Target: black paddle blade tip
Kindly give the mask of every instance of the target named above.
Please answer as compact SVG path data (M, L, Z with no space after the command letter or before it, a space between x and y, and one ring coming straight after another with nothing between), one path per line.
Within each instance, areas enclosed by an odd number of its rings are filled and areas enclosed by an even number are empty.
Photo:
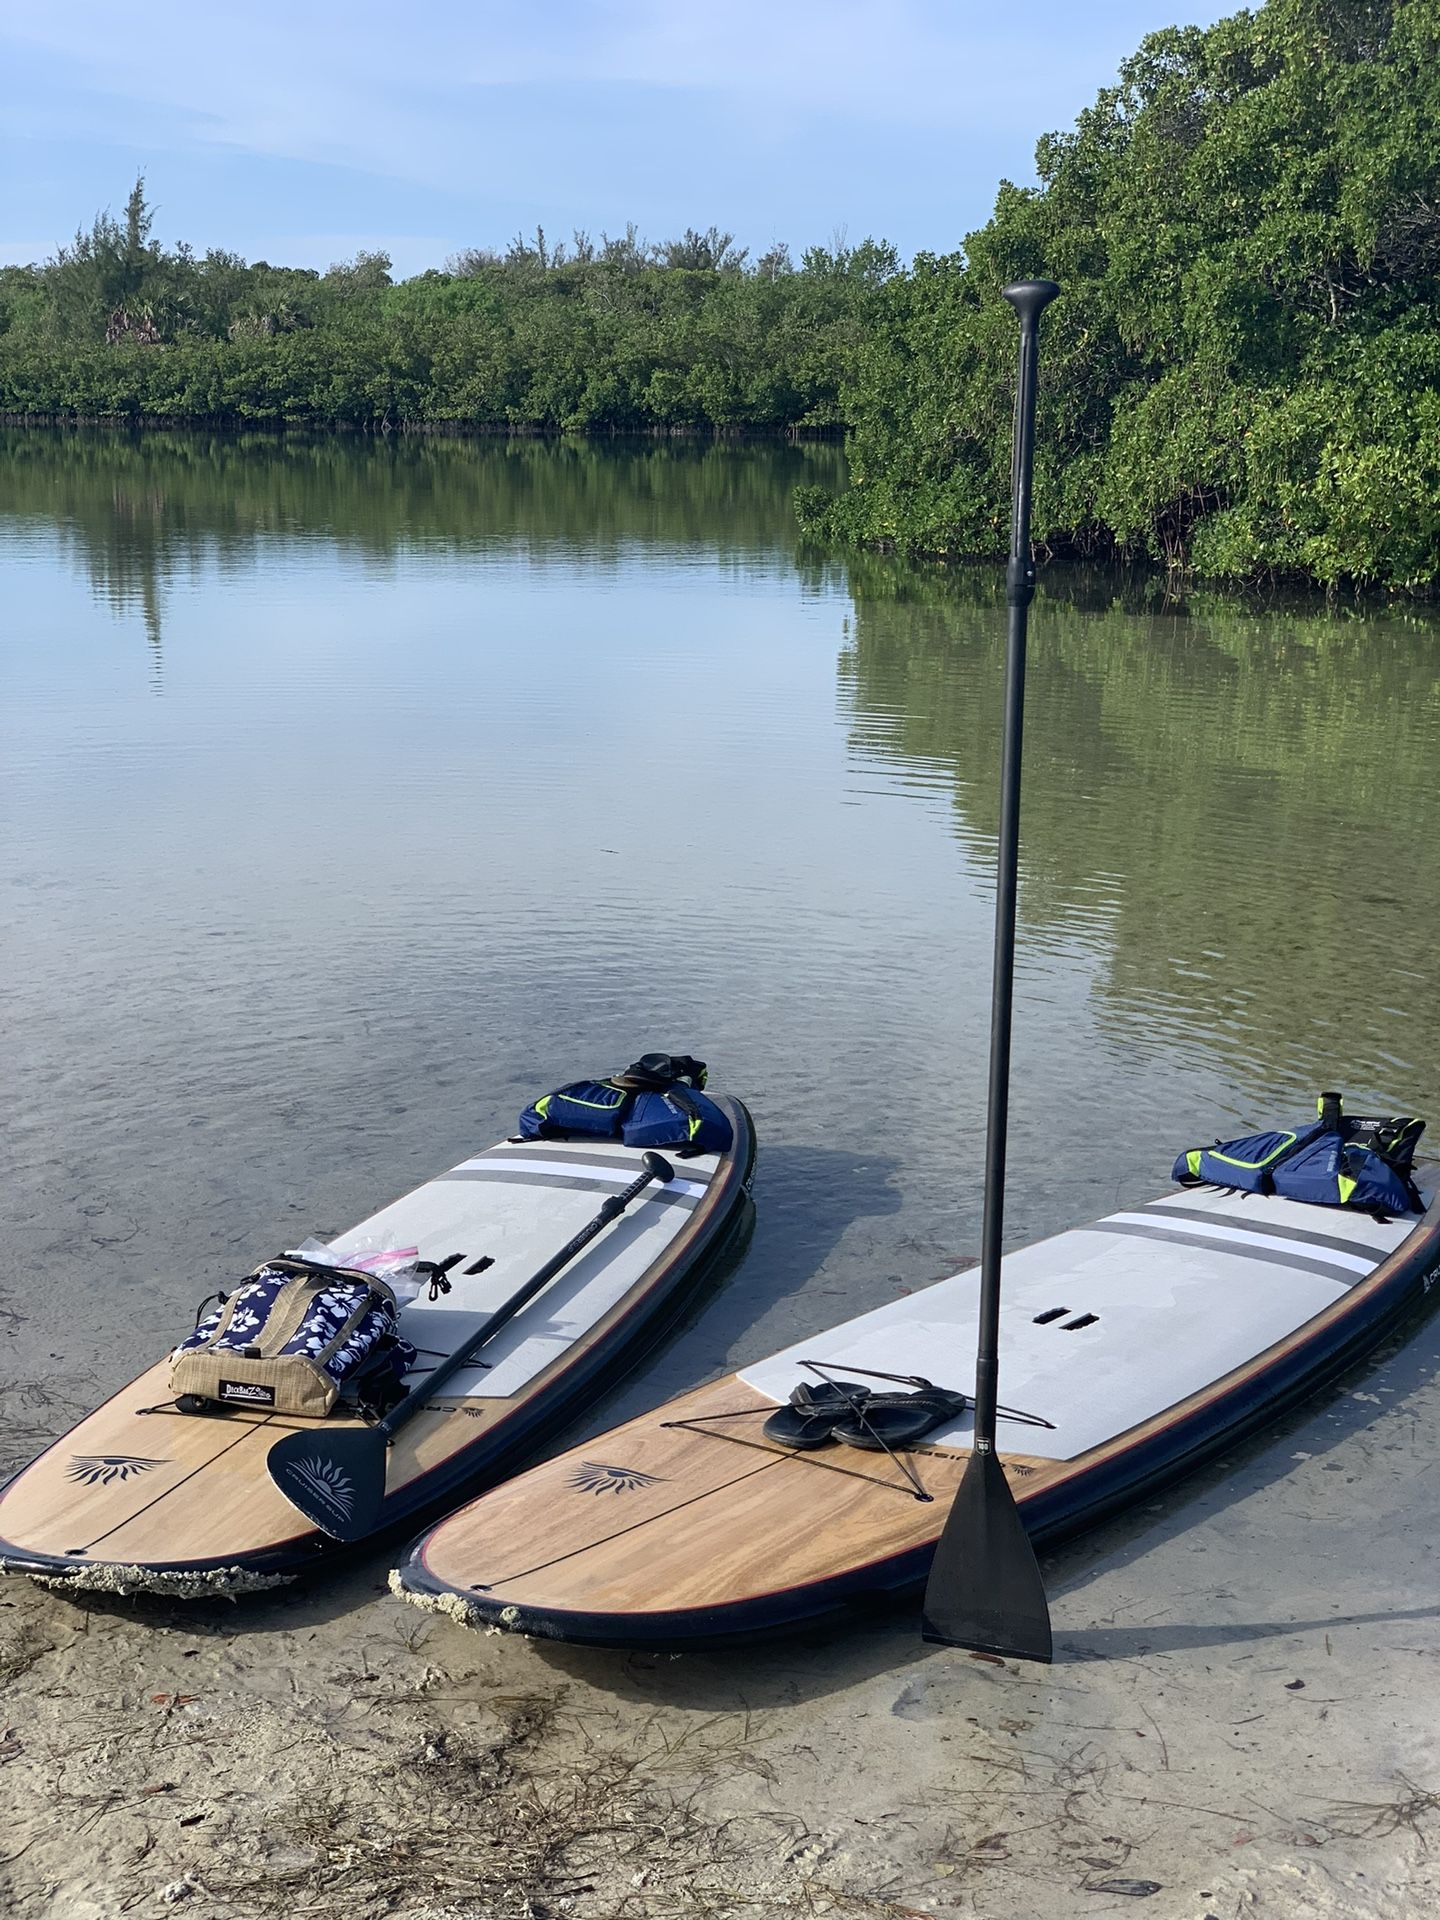
M282 1494L311 1523L337 1541L348 1543L360 1540L376 1530L384 1500L387 1448L383 1436L360 1427L297 1431L285 1436L272 1447L266 1460L270 1477Z
M1038 1564L1001 1463L993 1452L972 1453L937 1548L923 1604L922 1639L1003 1657L1050 1663L1054 1655L1048 1605Z

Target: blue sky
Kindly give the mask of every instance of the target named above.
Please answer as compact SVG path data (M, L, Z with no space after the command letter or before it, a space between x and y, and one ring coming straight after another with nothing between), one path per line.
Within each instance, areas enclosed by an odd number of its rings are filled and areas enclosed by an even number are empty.
M137 170L145 172L161 238L319 268L362 247L386 247L402 275L419 271L462 245L502 245L518 230L618 232L632 219L650 239L716 223L757 252L770 243L887 237L903 251L948 250L988 215L999 178L1030 180L1036 136L1070 124L1146 32L1179 21L1208 22L1233 9L1196 0L1038 0L1008 9L966 0L584 0L427 0L407 6L391 0L250 0L231 10L152 0L140 9L72 0L57 8L8 8L1 23L0 262L43 259L101 206L120 207Z

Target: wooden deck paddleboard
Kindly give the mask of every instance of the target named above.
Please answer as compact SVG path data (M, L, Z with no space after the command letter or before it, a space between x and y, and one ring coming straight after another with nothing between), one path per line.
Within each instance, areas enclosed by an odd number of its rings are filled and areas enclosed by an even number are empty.
M412 1545L391 1582L409 1597L476 1625L614 1647L700 1645L801 1626L920 1587L969 1454L970 1412L895 1459L831 1442L816 1452L792 1453L763 1439L763 1420L818 1363L840 1377L859 1367L915 1375L969 1391L976 1353L978 1274L971 1270L887 1305L672 1402L526 1472L447 1517ZM1271 1197L1189 1188L1021 1250L1004 1260L1000 1346L1002 1403L1050 1422L1049 1428L999 1421L1002 1458L1031 1538L1051 1541L1119 1508L1233 1440L1366 1351L1419 1302L1440 1274L1440 1209L1432 1205L1436 1168L1417 1169L1427 1212L1386 1221Z
M0 1568L113 1591L160 1591L183 1595L263 1586L314 1566L336 1543L310 1526L275 1487L266 1470L267 1451L281 1435L317 1422L237 1408L196 1416L173 1410L167 1361L159 1362L52 1445L0 1491ZM498 1333L454 1383L398 1433L390 1454L381 1527L413 1519L482 1477L495 1477L580 1404L678 1308L691 1281L730 1244L744 1220L755 1151L749 1115L738 1101L714 1095L733 1126L733 1143L723 1155L670 1156L676 1178L648 1189ZM426 1261L463 1253L447 1296L403 1308L400 1332L420 1350L414 1377L450 1352L641 1171L642 1153L617 1142L573 1139L501 1143L450 1170L328 1243L341 1260L381 1246L415 1247ZM479 1275L464 1270L485 1255L493 1262ZM354 1416L331 1416L325 1428L355 1424Z

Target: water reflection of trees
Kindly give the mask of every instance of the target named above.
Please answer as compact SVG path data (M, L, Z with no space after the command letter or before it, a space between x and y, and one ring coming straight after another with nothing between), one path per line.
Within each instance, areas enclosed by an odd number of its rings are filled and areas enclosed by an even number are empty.
M1425 1107L1440 1079L1440 1032L1429 1006L1440 893L1432 771L1440 725L1434 614L1165 602L1153 578L1049 570L1035 608L1026 762L1023 913L1029 940L1085 944L1097 957L1105 1017L1132 1043L1143 1028L1226 1048L1232 1065L1301 1087L1327 1067ZM58 531L104 601L143 624L159 670L165 594L172 581L204 569L260 566L275 543L321 541L381 565L409 550L523 552L531 565L619 562L631 547L705 553L739 567L790 570L795 552L791 488L839 466L834 447L494 442L0 430L0 519ZM855 758L942 782L953 792L957 830L988 858L995 822L1004 614L1001 573L920 572L880 558L815 561L800 555L801 580L817 588L847 577L854 604L853 641L840 660L841 692Z
M1301 1087L1324 1068L1425 1108L1440 1081L1440 1023L1433 1008L1433 949L1440 926L1440 800L1434 791L1440 700L1434 662L1440 623L1419 613L1337 613L1312 604L1267 610L1198 600L1172 608L1151 604L1152 584L1053 574L1033 614L1025 767L1022 914L1032 941L1088 940L1099 954L1108 1016L1223 1047L1240 1072ZM854 752L864 760L948 772L961 836L989 846L995 834L1004 632L1003 588L995 577L925 576L873 562L853 568L854 638L839 670Z
M802 479L834 479L843 458L833 445L717 446L711 443L490 441L408 437L397 439L0 429L0 518L53 527L69 543L98 596L121 612L140 615L153 648L159 649L164 593L171 581L206 564L257 565L265 540L324 538L340 549L383 562L409 548L438 546L468 553L519 547L536 566L585 555L617 558L630 542L722 554L738 563L787 564L795 538L790 493Z

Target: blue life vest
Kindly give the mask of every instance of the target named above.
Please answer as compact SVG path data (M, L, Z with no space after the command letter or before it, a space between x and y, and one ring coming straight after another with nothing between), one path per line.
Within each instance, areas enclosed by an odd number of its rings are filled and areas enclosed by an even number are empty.
M1171 1175L1181 1184L1207 1183L1257 1193L1275 1192L1275 1171L1288 1155L1307 1146L1322 1132L1321 1123L1296 1131L1267 1131L1216 1143L1210 1148L1189 1150L1178 1157Z
M1345 1118L1337 1097L1323 1096L1321 1119L1294 1130L1257 1133L1180 1154L1171 1175L1181 1185L1206 1183L1321 1205L1349 1206L1395 1214L1425 1210L1409 1172L1424 1123L1408 1116L1391 1120Z
M720 1153L729 1149L733 1140L732 1126L719 1106L701 1091L707 1077L704 1063L687 1056L649 1054L622 1073L603 1081L576 1081L542 1096L520 1115L518 1132L525 1139L582 1135L620 1140L628 1146Z
M621 1136L626 1146L651 1148L686 1147L698 1152L726 1152L732 1143L732 1126L721 1109L702 1092L679 1086L670 1089L638 1092L633 1107L623 1123Z
M1289 1198L1320 1204L1352 1206L1399 1214L1422 1209L1412 1183L1372 1148L1343 1138L1335 1132L1325 1132L1285 1159L1275 1172L1275 1191Z
M621 1122L634 1096L610 1082L579 1081L546 1094L525 1110L520 1117L519 1132L526 1139L558 1134L588 1134L606 1138L619 1138Z

